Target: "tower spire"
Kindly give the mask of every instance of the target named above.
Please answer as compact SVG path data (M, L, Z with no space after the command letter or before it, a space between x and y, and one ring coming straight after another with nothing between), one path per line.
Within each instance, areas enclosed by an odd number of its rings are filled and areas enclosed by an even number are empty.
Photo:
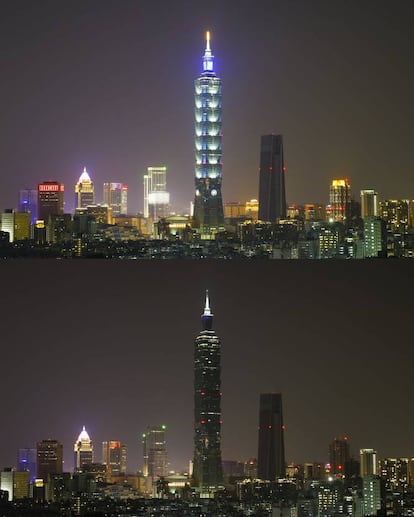
M206 294L205 303L204 313L203 315L207 316L211 316L211 310L209 304L209 297L208 290L206 290Z
M214 70L214 57L211 50L210 43L210 31L206 31L206 45L203 57L203 74L207 73L215 75Z

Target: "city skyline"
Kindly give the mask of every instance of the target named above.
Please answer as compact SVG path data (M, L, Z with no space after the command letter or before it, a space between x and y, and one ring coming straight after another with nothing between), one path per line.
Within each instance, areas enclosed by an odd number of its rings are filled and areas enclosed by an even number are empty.
M13 386L12 394L4 399L3 410L8 419L0 434L0 460L4 466L15 465L18 448L33 447L36 442L50 437L64 443L65 469L72 470L73 442L84 424L95 445L107 440L119 440L128 447L128 471L142 467L141 434L148 426L164 423L168 426L168 450L172 469L186 469L193 453L193 341L199 330L199 313L207 286L214 302L215 326L222 342L222 459L249 459L257 455L257 421L259 393L283 393L286 461L328 461L328 445L334 436L349 436L352 453L357 457L360 448L374 448L380 457L414 457L414 450L408 430L413 420L408 407L412 389L410 383L411 337L409 324L411 291L414 287L410 261L371 261L363 263L333 261L313 263L301 261L274 262L179 261L10 261L2 263L3 315L5 323L1 339L5 351L0 371L5 386ZM85 309L87 299L88 324L79 332L74 316ZM76 363L76 383L72 374L74 351L82 349L82 361ZM87 286L87 292L80 298L76 285ZM386 423L381 418L385 406L389 408ZM340 368L333 361L336 353L342 360ZM41 372L47 363L47 376Z
M129 198L132 213L142 209L142 178L149 165L166 162L170 170L171 194L176 211L186 211L193 197L192 82L198 70L200 42L205 30L211 30L226 102L223 108L223 197L227 202L257 198L260 136L272 132L284 135L287 200L299 203L323 201L331 177L350 177L355 192L373 187L382 198L412 198L410 136L412 132L412 52L408 46L413 8L406 1L397 1L391 10L388 2L330 2L320 0L312 4L263 1L258 5L228 0L224 10L221 2L212 1L209 12L185 0L177 0L169 21L158 18L160 2L123 2L121 7L111 0L62 3L61 8L49 0L41 0L34 5L24 1L3 3L2 32L5 77L0 92L8 102L4 105L0 167L5 171L0 201L6 209L21 189L47 179L55 179L70 187L74 181L74 172L86 165L97 185L115 178L130 186ZM157 75L149 90L145 79ZM159 29L155 34L149 28L156 23Z

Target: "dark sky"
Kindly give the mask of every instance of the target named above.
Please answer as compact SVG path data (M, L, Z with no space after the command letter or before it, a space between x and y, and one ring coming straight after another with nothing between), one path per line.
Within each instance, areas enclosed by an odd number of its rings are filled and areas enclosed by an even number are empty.
M283 393L288 461L327 461L328 443L336 436L348 435L354 455L362 447L376 447L380 456L414 456L412 400L413 396L412 295L414 287L413 264L409 261L272 261L268 262L186 261L4 261L1 267L1 334L2 352L0 364L2 425L0 429L0 467L14 464L17 447L33 446L38 439L53 438L63 441L68 471L72 466L72 445L85 424L100 456L100 442L119 438L129 446L129 469L134 470L142 465L140 435L147 425L167 424L171 466L184 469L193 454L193 342L200 329L205 288L209 288L216 330L222 341L223 458L243 460L256 455L259 393L273 391Z
M67 184L67 211L73 208L73 187L84 165L88 168L101 201L102 182L119 180L129 184L129 211L143 210L142 177L149 165L168 164L168 187L171 192L173 208L182 212L193 198L193 81L200 72L205 30L211 29L218 74L223 80L224 123L223 186L224 200L246 200L256 196L260 134L274 132L284 134L287 173L287 197L290 202L327 202L329 180L335 177L348 175L356 198L360 188L377 188L381 198L413 198L414 114L412 95L414 88L412 29L414 22L413 0L211 0L207 1L181 0L2 0L0 8L0 168L1 174L0 207L16 207L18 189L45 179L57 179Z

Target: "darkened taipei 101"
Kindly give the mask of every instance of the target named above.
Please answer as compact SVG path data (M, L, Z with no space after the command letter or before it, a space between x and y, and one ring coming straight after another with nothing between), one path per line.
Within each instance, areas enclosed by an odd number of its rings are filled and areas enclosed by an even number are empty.
M223 206L221 189L222 175L222 90L221 79L217 77L214 68L214 57L211 52L209 31L207 32L206 41L206 46L202 62L202 74L195 81L195 190L194 213L194 226L198 228L201 234L212 234L224 225L224 219Z
M220 486L223 480L222 470L221 449L221 347L220 340L212 328L213 320L213 315L210 310L208 293L207 291L204 312L201 317L203 329L195 339L194 364L194 412L195 422L193 478L193 482L201 491Z

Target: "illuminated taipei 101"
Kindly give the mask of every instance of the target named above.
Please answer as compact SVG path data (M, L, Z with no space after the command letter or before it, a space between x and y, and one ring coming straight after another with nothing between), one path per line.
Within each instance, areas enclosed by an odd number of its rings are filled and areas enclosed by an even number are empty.
M206 46L202 61L202 74L195 81L195 183L194 226L200 229L200 234L208 236L214 234L224 223L223 207L221 190L222 174L222 85L214 70L214 59L210 46L210 33L206 32Z

